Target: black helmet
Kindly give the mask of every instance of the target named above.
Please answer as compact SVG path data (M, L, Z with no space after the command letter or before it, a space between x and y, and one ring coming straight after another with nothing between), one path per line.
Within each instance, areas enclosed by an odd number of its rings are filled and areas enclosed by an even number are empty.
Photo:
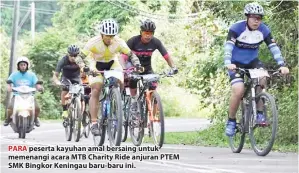
M68 53L71 55L76 55L80 53L80 48L76 45L70 45L68 48Z
M141 27L141 31L147 31L154 32L156 28L155 23L149 19L147 19L141 24L140 29Z

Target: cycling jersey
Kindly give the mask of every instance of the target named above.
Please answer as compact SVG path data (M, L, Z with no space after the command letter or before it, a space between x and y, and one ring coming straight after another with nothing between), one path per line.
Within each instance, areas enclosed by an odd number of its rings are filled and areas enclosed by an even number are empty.
M258 50L261 43L265 42L270 50L274 58L280 66L284 64L283 59L281 53L272 36L269 28L263 23L261 23L257 30L250 30L247 25L247 21L239 21L231 26L227 37L227 41L225 45L225 64L238 63L244 64L248 64L257 58L258 58Z
M120 38L116 36L112 39L112 41L111 45L108 46L104 44L102 37L101 38L101 35L93 37L89 42L88 40L88 42L82 51L85 55L87 55L91 56L94 60L98 62L102 62L106 63L111 61L113 60L118 61L117 54L118 53L122 53L127 54L131 51L130 50L126 44L125 41Z
M69 61L69 57L67 56L64 56L58 63L55 72L60 73L62 70L62 77L64 77L68 79L80 79L80 68L78 64L74 62Z
M153 53L156 49L158 49L162 56L166 59L169 57L167 51L164 46L160 40L154 37L153 37L149 43L145 44L141 42L141 35L133 36L133 37L127 41L127 44L134 54L136 54L139 59L142 66L145 67L145 70L148 71L152 69L151 66L151 57Z

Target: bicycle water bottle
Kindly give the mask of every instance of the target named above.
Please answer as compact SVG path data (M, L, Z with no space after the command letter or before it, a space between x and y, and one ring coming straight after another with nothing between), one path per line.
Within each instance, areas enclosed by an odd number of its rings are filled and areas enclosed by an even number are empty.
M106 107L106 116L110 114L110 101L107 101L106 104L107 104Z
M107 117L107 110L106 112L107 108L106 110L107 105L106 107L107 103L106 102L108 101L104 100L103 104L101 105L103 105L102 110L102 115L103 119L105 117Z

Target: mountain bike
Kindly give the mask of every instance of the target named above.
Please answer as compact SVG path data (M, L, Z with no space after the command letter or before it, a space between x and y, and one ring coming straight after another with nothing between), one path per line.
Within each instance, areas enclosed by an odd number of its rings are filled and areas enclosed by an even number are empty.
M64 120L63 125L65 129L65 134L67 142L72 140L72 134L76 142L80 141L81 135L82 113L82 109L81 100L83 98L84 94L84 89L82 84L74 83L72 85L70 80L66 79L70 84L63 84L59 85L62 87L66 87L69 91L66 97L66 99L68 110L68 117Z
M137 115L133 115L129 113L130 107L130 97L128 102L126 112L128 116L126 121L127 121L128 126L132 142L136 146L141 145L144 135L144 129L148 128L149 137L152 137L154 144L159 146L161 148L164 143L164 135L165 129L163 108L160 96L159 95L155 88L161 77L172 77L172 75L167 75L165 73L161 74L148 74L144 75L130 74L128 75L131 80L137 80L137 86L138 90L137 93L138 97L137 100L139 113ZM136 129L136 134L134 133Z
M101 91L100 106L101 107L98 111L98 121L97 121L100 132L100 135L93 135L94 145L98 146L102 146L105 142L106 132L108 135L108 139L111 146L118 146L121 144L123 116L122 102L121 100L120 87L118 81L121 77L123 75L122 71L112 70L106 71L99 71L95 73L90 73L93 75L99 74L103 74L104 78L104 84Z
M237 68L236 70L238 74L244 75L244 80L245 90L240 106L239 113L237 113L236 120L237 121L235 135L229 138L229 144L231 148L234 153L240 153L244 145L246 132L249 136L251 145L255 153L259 156L266 156L271 150L273 146L276 136L278 123L278 113L277 108L274 97L270 94L261 86L260 82L262 78L271 77L276 75L280 75L278 69L271 74L269 74L270 70L258 69L249 69ZM261 124L256 123L257 113L257 109L258 105L262 105L263 113L267 119L265 124ZM264 134L258 133L258 130L269 130L272 132ZM262 138L269 137L269 139L265 140ZM262 92L257 92L259 88ZM261 147L259 144L266 145Z

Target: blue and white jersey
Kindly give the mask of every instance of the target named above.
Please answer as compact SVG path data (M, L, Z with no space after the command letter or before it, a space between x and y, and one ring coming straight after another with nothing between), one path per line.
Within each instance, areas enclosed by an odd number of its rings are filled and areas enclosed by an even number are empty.
M261 23L257 30L250 30L247 25L246 21L240 21L230 26L229 33L227 37L227 41L225 45L225 64L238 63L244 64L248 64L257 58L258 58L258 54L259 46L265 41L273 56L276 61L280 65L284 63L280 51L271 35L270 29L263 23Z

